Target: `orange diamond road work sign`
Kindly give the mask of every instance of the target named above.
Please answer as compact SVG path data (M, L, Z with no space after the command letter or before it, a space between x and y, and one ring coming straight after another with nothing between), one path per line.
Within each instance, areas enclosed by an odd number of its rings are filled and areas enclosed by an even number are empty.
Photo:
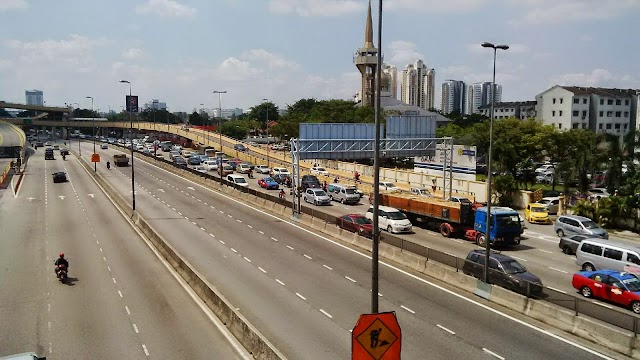
M100 155L96 153L95 153L93 154L92 154L91 158L91 162L98 163L96 162L100 162Z
M359 319L352 332L352 360L397 360L401 359L401 330L394 311L385 313L371 314L362 314Z

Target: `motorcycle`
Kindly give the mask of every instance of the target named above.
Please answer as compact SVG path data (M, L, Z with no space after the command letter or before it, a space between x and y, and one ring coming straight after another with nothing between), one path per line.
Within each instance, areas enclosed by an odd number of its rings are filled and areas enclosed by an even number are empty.
M57 278L62 282L64 282L68 277L68 273L67 269L65 265L61 264L62 265L57 265L55 270Z
M66 160L66 156L64 153L62 156L63 160Z

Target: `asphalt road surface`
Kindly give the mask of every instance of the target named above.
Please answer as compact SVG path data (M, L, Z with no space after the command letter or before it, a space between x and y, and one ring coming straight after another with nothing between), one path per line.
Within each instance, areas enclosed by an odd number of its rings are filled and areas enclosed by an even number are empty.
M136 208L174 247L281 351L291 359L329 359L348 358L350 354L350 333L360 314L370 311L371 261L367 255L259 210L175 176L144 161L135 160ZM395 311L403 331L402 354L405 359L497 358L540 359L578 359L603 358L601 354L570 341L560 338L496 309L477 298L455 293L444 283L382 263L380 271L380 311ZM131 167L107 169L102 163L99 170L115 188L131 202ZM119 150L99 150L104 162ZM92 149L85 143L82 153L87 160Z
M0 199L0 272L0 356L33 350L49 359L243 359L246 353L228 333L222 332L115 208L74 157L68 157L66 162L57 154L55 160L44 161L43 149L38 149L31 159L18 196L6 190ZM64 252L70 263L69 280L64 284L55 279L53 264L59 252ZM65 183L53 183L51 174L56 171L66 171L70 181Z

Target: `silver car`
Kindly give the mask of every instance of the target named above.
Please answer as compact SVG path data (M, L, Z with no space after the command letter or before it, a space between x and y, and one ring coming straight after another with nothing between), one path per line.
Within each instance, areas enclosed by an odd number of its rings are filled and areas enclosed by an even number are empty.
M331 202L331 200L324 190L315 188L308 188L304 194L304 198L305 202L312 203L315 205L329 205Z

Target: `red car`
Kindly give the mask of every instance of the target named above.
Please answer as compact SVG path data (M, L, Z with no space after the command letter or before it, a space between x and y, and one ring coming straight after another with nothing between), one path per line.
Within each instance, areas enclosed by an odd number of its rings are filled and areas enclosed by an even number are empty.
M257 182L259 186L268 190L271 189L279 189L279 183L274 180L274 179L270 177L266 177L266 178L259 179Z
M371 220L367 219L364 215L358 214L348 214L336 218L336 224L341 228L352 232L356 232L363 236L371 238L373 237L373 225Z
M640 314L640 279L633 274L626 272L622 272L611 270L598 270L594 271L581 271L573 275L572 284L584 297L592 297L601 299L624 306L631 309L635 314Z

